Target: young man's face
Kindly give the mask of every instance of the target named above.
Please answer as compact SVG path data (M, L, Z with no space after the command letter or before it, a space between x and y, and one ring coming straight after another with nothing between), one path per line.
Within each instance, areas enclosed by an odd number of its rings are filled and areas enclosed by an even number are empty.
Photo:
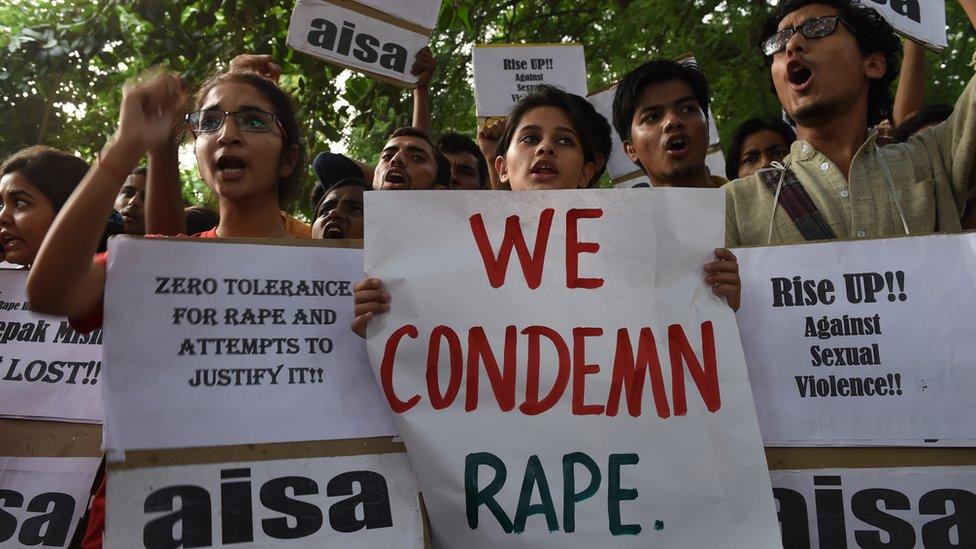
M451 173L452 179L450 185L450 189L455 190L476 190L481 188L477 158L471 153L462 151L454 153L443 153L451 165Z
M789 40L784 50L773 55L771 73L777 95L784 109L801 126L807 126L839 116L846 116L853 106L863 105L865 110L871 79L882 78L886 68L883 54L876 53L865 58L860 51L855 37L843 23L838 22L836 30L830 35L820 38L808 39L797 29ZM839 15L838 9L822 4L810 4L788 14L778 25L779 30L795 27L818 17Z
M631 138L623 144L630 159L641 165L656 185L668 185L673 181L680 181L703 176L706 170L705 159L709 143L708 126L702 109L695 97L691 86L681 80L671 80L648 85L642 92L631 122Z
M434 151L431 145L421 138L409 136L399 136L389 140L381 153L379 161L374 172L373 188L379 190L428 190L433 189L438 170Z

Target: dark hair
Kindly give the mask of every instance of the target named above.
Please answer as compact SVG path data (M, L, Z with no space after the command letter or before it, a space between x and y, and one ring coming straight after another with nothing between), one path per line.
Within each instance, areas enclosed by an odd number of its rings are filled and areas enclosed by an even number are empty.
M55 212L59 211L89 170L89 166L84 160L62 151L47 146L37 145L19 151L8 157L0 166L0 176L16 172L20 174L42 193L51 203Z
M388 140L402 136L418 138L426 142L432 149L437 166L437 170L434 185L449 186L451 179L451 166L449 160L443 155L435 144L431 140L428 133L422 129L410 126L397 128L389 137Z
M210 91L219 85L231 82L247 84L253 87L272 104L277 118L284 130L282 152L294 146L298 149L295 167L288 176L280 178L278 184L279 209L286 210L299 192L306 165L306 152L291 96L283 90L273 81L256 72L245 70L235 70L213 76L203 83L197 93L195 104L198 109Z
M550 85L540 85L524 96L513 106L507 117L504 131L496 147L496 156L504 156L510 145L521 119L525 114L533 109L541 107L554 107L563 110L567 115L579 139L585 162L595 162L599 151L596 141L589 130L589 119L579 105L579 99L586 100Z
M902 122L895 130L893 136L893 142L905 142L913 135L926 127L940 123L947 120L954 110L953 106L942 104L924 106L911 116Z
M480 186L484 189L487 185L489 175L487 162L483 154L477 144L467 136L453 132L449 132L441 135L437 143L437 147L441 153L448 154L456 154L465 153L470 154L476 159Z
M204 206L191 206L184 209L187 232L188 236L211 230L219 224L219 214L211 209Z
M587 124L585 131L591 135L598 154L602 156L603 160L602 164L588 183L587 187L593 187L604 173L609 162L612 150L611 129L610 124L604 116L598 112L594 106L586 99L577 95L570 94L586 118Z
M706 75L697 64L689 62L682 63L665 59L654 59L646 62L630 72L618 83L613 102L613 123L622 141L629 141L631 137L631 124L641 96L646 88L653 85L675 80L682 81L689 86L707 121L709 115L710 93Z
M130 172L130 175L137 175L145 177L147 176L147 167L145 166L138 166Z
M873 8L865 6L857 0L784 0L776 11L770 15L760 28L758 43L761 53L763 42L777 32L780 22L790 13L811 4L823 4L837 9L842 20L848 26L856 41L861 54L866 57L879 51L885 56L886 72L880 79L872 80L869 87L867 122L868 126L874 126L890 116L893 100L890 85L897 78L899 71L899 62L898 53L901 49L901 43L888 21ZM773 58L763 55L767 66L771 66ZM775 84L771 85L775 94Z
M310 204L312 208L313 216L313 220L318 217L318 211L322 203L327 195L334 190L344 187L353 186L360 188L364 191L373 190L361 178L349 177L340 180L327 188L321 182L317 180L312 189L310 196Z
M780 120L774 119L764 119L755 118L744 121L734 132L726 157L726 175L729 180L738 179L743 144L749 136L762 131L772 131L778 133L788 145L796 141L796 134L792 127Z

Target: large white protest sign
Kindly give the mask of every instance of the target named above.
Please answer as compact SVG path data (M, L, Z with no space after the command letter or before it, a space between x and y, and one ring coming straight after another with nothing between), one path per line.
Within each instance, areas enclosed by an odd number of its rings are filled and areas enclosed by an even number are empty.
M0 270L0 416L6 416L84 422L100 422L103 417L101 394L101 330L86 335L74 332L66 319L32 312L26 298L27 270Z
M369 358L410 453L430 513L435 544L442 547L487 548L697 547L778 548L779 536L767 470L741 348L731 309L704 284L702 268L724 237L724 193L718 190L646 189L641 190L432 193L367 193L366 273L380 278L391 295L391 311L371 319L368 331ZM410 230L403 230L404 215L412 219Z
M94 478L100 463L101 458L36 458L0 457L0 546L9 549L22 549L39 547L67 547L88 504Z
M299 0L292 14L286 43L292 48L339 65L361 71L400 85L415 85L418 78L410 73L416 54L430 42L429 34L408 25L399 24L394 17L379 17L383 14L350 9L350 3L319 0Z
M442 0L358 0L359 3L366 5L405 21L413 23L427 29L435 29Z
M268 547L292 549L335 547L354 549L419 549L424 547L424 533L417 482L405 453L207 464L113 470L108 474L105 548L129 549L135 547Z
M879 11L897 31L932 48L940 51L948 46L946 21L945 2L930 0L864 0L860 3L866 7L871 7Z
M877 469L821 469L797 471L771 471L774 494L777 499L785 549L898 547L903 548L951 548L976 547L976 467L881 468Z
M518 99L540 85L547 84L581 96L586 96L587 90L585 58L583 46L571 44L528 45L502 44L477 45L472 53L476 111L478 117L506 116Z
M764 440L773 445L845 444L868 445L974 445L976 441L976 414L966 412L976 391L976 368L972 368L976 345L970 318L976 305L976 235L962 234L851 242L836 242L737 250L742 275L742 305L737 315Z
M353 316L352 287L362 276L362 251L311 246L219 243L211 241L116 238L111 242L105 303L105 360L106 448L114 450L146 449L389 436L395 434L389 415L372 378L362 340L348 329Z

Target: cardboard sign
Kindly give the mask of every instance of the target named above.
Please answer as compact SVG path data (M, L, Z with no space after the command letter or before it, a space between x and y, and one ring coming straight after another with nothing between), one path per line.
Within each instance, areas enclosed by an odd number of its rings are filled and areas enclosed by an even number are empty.
M22 549L39 547L67 547L88 504L94 478L100 463L101 458L26 458L0 457L0 546L11 549Z
M411 549L424 548L424 531L416 480L405 452L388 454L204 464L112 470L108 477L105 549L143 547L262 547L316 549L321 547Z
M426 29L435 29L442 0L357 0L361 4L366 5L405 21L418 25Z
M434 193L367 193L366 272L383 280L393 309L371 320L367 333L370 361L409 450L430 512L435 546L481 548L778 547L780 538L746 370L731 309L705 286L702 269L724 237L724 192L717 190L643 189L639 190ZM404 214L412 219L410 230L402 230Z
M873 8L883 15L898 32L923 44L936 51L940 51L948 46L945 7L945 2L926 0L863 0L862 5Z
M875 547L933 548L940 547L976 547L976 467L929 467L925 468L861 469L819 469L800 471L771 471L773 490L778 503L784 549L795 549Z
M0 370L0 415L4 416L76 422L101 422L104 415L101 397L101 329L89 334L79 334L72 330L66 319L31 312L26 296L27 270L0 270Z
M709 171L712 176L717 176L722 178L726 178L726 162L724 154L720 148L717 147L707 154L705 159L705 163Z
M976 445L976 414L964 413L976 391L976 370L972 366L976 348L970 316L976 305L976 289L972 282L976 268L976 234L958 234L853 242L837 242L737 250L742 280L742 305L737 315L765 443L775 445L847 444L860 445Z
M416 84L417 77L409 73L417 52L429 44L430 34L412 25L404 24L395 19L375 10L367 9L350 2L334 2L319 0L299 0L291 16L287 40L290 47L338 65L360 71L394 84L408 87Z
M306 245L235 243L180 239L114 238L110 246L105 304L105 353L106 449L113 450L149 449L388 436L396 434L368 367L363 341L349 329L353 314L352 287L362 276L362 250L320 247L311 241Z
M587 93L586 72L584 49L582 45L566 44L538 45L490 44L475 46L472 54L474 78L476 113L478 117L505 116L520 97L542 84L549 84L578 95L585 97Z
M608 89L597 92L588 96L587 99L600 114L604 116L611 125L611 131L612 151L606 167L607 173L611 180L615 182L626 176L641 173L640 169L627 155L620 137L612 122L612 106L616 88L616 84Z

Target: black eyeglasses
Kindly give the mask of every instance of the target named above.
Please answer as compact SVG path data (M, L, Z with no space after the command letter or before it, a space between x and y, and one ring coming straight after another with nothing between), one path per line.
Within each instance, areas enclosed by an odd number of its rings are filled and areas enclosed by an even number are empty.
M766 56L771 56L784 50L791 37L799 30L806 39L817 39L827 37L835 32L839 22L844 24L854 35L853 29L838 15L832 15L809 19L796 26L778 31L763 42L763 51Z
M287 134L276 115L259 110L251 109L232 112L227 112L214 109L207 109L188 113L185 118L192 132L198 133L219 131L223 126L227 116L233 116L239 130L251 133L269 133L277 123L283 134Z

